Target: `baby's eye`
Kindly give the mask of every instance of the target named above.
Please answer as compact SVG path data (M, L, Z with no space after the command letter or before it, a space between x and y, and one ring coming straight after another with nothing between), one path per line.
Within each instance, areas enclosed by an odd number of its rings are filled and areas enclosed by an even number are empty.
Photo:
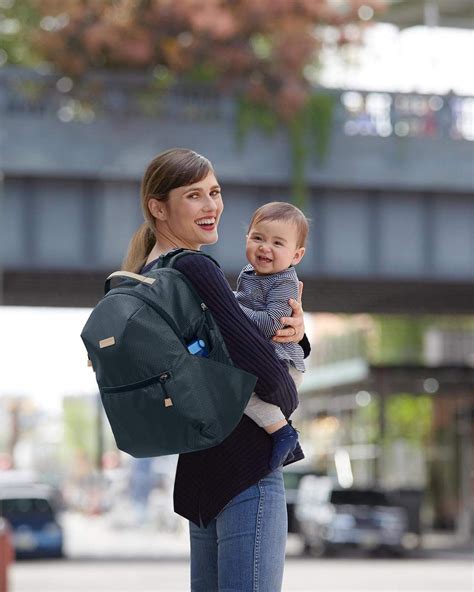
M283 243L279 242L281 241L276 241L275 244L277 246L283 246Z
M254 240L259 241L261 240L261 237L257 235L254 235L253 238Z

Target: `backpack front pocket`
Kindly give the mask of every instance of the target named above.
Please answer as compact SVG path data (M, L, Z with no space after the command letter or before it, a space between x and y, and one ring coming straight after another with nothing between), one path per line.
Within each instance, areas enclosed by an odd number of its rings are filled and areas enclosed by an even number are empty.
M179 397L174 397L174 390L173 376L169 370L147 379L133 384L101 388L101 398L115 438L118 448L136 457L150 457L193 449L195 444L195 435L196 427L193 422L187 421L183 416L189 415L189 409L183 410L180 406Z

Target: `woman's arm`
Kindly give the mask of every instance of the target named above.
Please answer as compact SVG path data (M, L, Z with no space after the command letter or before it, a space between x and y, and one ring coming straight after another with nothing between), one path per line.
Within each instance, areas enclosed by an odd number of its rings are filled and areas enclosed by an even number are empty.
M189 279L213 315L218 325L232 360L236 366L253 374L258 377L255 392L262 400L279 406L287 418L297 408L298 401L295 384L283 362L278 359L271 344L265 340L256 327L243 313L222 271L208 257L196 255L182 256L175 264L175 268Z

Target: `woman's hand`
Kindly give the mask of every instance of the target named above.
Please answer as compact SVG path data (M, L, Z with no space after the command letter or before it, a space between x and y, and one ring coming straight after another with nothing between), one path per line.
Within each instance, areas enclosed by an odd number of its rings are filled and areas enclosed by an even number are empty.
M278 330L273 338L273 341L279 343L299 343L302 339L305 333L304 320L304 315L301 303L303 287L303 283L299 281L299 289L298 302L290 298L289 303L293 311L291 317L284 317L280 319L285 328Z

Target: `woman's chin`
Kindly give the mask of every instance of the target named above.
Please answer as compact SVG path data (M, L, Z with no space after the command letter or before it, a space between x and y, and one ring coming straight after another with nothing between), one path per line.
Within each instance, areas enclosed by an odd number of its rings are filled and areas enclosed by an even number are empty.
M208 245L215 244L218 240L218 235L217 231L213 231L213 232L208 234L207 236L203 236L201 239L201 243L204 245Z

